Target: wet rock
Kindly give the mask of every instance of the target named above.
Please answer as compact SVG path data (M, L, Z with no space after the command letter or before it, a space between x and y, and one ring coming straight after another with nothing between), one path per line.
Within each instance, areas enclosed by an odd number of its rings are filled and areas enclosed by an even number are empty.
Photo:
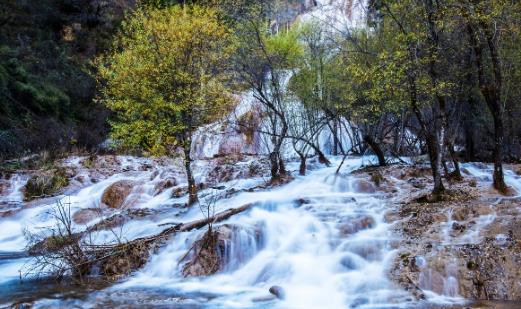
M269 291L270 293L279 299L284 300L285 298L285 290L281 287L276 285L271 287L270 286Z
M346 221L340 222L337 226L341 236L347 236L358 232L362 230L369 229L375 227L376 223L373 217L369 216L364 216L359 218L351 219L343 219Z
M466 229L465 225L455 222L454 222L452 226L452 229L456 231L462 232Z
M375 172L370 173L370 179L378 188L385 180L385 179L382 174L382 173L378 171L373 171Z
M173 189L171 196L173 198L179 198L187 194L187 192L188 188L184 186L180 187L178 187Z
M208 173L209 182L214 183L218 183L227 182L234 179L235 177L236 171L234 167L230 165L218 165Z
M365 180L358 180L353 184L353 188L356 192L361 193L374 193L377 191L376 190L375 186L371 183Z
M0 179L0 195L2 195L6 193L8 191L9 187L9 183L3 179Z
M452 215L452 219L456 220L457 221L464 221L469 215L469 209L466 207L458 207L457 209L453 211Z
M471 175L470 171L466 168L465 167L461 167L463 168L460 168L461 173L467 175Z
M154 190L154 195L156 195L160 194L165 191L165 190L173 187L177 185L176 179L172 178L170 179L168 179L162 180L155 185Z
M101 210L99 209L81 209L73 214L73 219L74 223L79 224L85 224L101 216Z
M229 270L236 269L239 265L252 257L257 252L250 250L253 248L258 248L262 247L262 239L260 229L257 228L253 230L236 225L225 224L217 227L213 227L212 232L208 231L198 240L192 246L192 248L182 260L187 259L188 261L183 267L182 273L185 277L200 276L207 276L222 270Z
M306 198L298 198L300 199L296 199L293 203L297 206L295 207L300 207L304 205L312 203L311 202L311 200Z
M201 239L196 241L192 247L193 253L189 262L184 265L182 270L183 276L188 277L208 276L217 273L221 268L221 258L219 252L219 231L207 231Z
M79 175L75 177L74 180L78 181L80 184L84 184L86 181L85 176Z
M353 258L349 256L345 256L340 260L340 264L345 268L348 270L353 270L357 268L357 264Z
M126 199L131 192L134 186L135 186L135 182L127 180L122 180L114 183L107 187L103 193L101 200L101 202L108 206L110 208L118 208L122 207Z
M34 303L30 302L19 302L14 304L9 307L5 307L7 308L14 309L29 309L33 308Z
M488 169L488 167L485 163L479 162L475 162L474 164L473 162L473 166L479 169L484 169L484 170Z
M9 209L5 209L5 207L2 207L2 209L0 209L0 218L4 218L13 216L19 213L22 209L23 204L22 206L21 203L18 207L14 206L15 207L10 207Z
M70 183L63 169L56 169L54 170L40 173L31 177L23 188L24 198L27 202L34 199L48 196L52 196L58 193L61 189L65 187Z
M364 297L358 297L351 303L351 307L354 308L359 307L364 305L369 304L369 299Z
M408 184L409 182L414 188L423 189L426 187L425 183L420 180L416 178L412 178L408 180Z

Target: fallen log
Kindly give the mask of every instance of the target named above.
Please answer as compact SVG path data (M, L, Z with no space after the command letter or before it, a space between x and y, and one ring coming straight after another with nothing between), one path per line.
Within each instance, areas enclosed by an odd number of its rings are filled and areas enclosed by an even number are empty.
M159 240L168 238L172 234L180 232L187 232L195 229L199 229L209 224L223 221L234 215L245 211L253 207L254 204L249 203L236 208L231 208L221 212L211 217L184 223L177 224L164 230L158 234L151 236L138 238L125 243L110 245L88 245L90 253L94 251L101 251L105 252L110 251L119 251L121 248L139 243L144 244L148 244Z

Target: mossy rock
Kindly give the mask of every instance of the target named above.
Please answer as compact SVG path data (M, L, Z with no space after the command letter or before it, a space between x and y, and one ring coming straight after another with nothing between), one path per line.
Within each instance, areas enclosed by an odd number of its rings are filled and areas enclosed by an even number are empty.
M56 195L61 189L65 187L69 184L69 180L64 170L60 169L49 171L41 174L35 175L29 179L23 190L24 194L24 200L27 201L33 200L37 198L51 196Z

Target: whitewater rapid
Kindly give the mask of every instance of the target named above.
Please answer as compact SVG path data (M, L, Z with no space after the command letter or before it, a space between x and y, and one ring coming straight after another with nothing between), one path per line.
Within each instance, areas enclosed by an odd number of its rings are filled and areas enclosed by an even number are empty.
M290 308L348 308L356 305L369 308L406 303L411 297L387 279L386 272L394 257L393 239L383 218L387 203L376 193L356 193L354 183L358 180L348 172L360 167L365 159L349 157L341 174L335 175L338 160L333 160L332 167L323 167L315 164L307 176L298 176L289 184L270 190L255 192L244 192L218 201L215 206L217 212L251 203L255 205L251 211L235 216L223 223L235 227L236 233L227 247L228 263L222 272L204 279L183 278L181 258L204 231L196 231L178 234L167 245L151 258L147 265L126 280L100 293L111 293L116 291L158 289L181 292L200 306L211 308L253 308L257 307ZM140 195L133 207L165 208L172 204L171 189L155 196L143 188L150 188L157 179L155 171L138 171L141 161L136 161L130 171L119 173L84 188L71 195L59 197L72 205L72 213L100 204L101 194L111 184L120 180L133 180L141 183ZM53 202L23 210L14 217L1 219L0 252L20 252L26 246L23 229L40 229L53 224L47 214ZM203 217L196 208L178 212L175 217L165 216L129 222L122 227L126 240L157 233L169 222L186 222ZM24 257L0 262L0 282L12 282L19 279L20 271L29 258ZM231 187L245 188L263 183L263 178L236 180L222 185ZM268 289L275 284L284 287L285 300L260 301L269 296ZM367 226L342 235L342 227L358 220L365 220ZM111 233L103 231L93 237L102 243L111 241ZM87 300L81 304L86 307L94 305ZM195 297L202 293L212 296L207 298ZM298 164L292 163L288 167L295 170ZM41 300L41 304L49 305L49 300Z
M195 241L203 235L205 229L177 234L158 251L153 254L147 264L127 278L110 287L77 298L56 293L51 297L45 294L35 303L35 307L75 306L97 308L96 304L101 302L108 306L130 306L152 305L162 298L162 305L189 308L414 308L417 304L412 296L389 279L389 271L398 251L400 239L391 232L393 226L383 218L394 202L384 194L372 191L364 193L359 190L360 177L349 172L369 163L369 158L349 157L339 175L335 173L341 158L333 158L331 168L311 161L307 176L297 176L288 184L267 190L248 190L264 183L266 179L262 177L233 180L221 183L220 189L211 188L201 191L202 201L232 188L241 192L220 198L215 204L215 212L250 204L254 205L252 209L218 224L232 227L233 234L226 244L222 271L206 278L183 278L182 271L184 263L180 261ZM23 230L40 230L53 224L48 214L57 199L70 203L72 214L87 208L100 207L102 191L119 180L131 180L138 184L128 199L132 200L132 208L157 210L159 214L128 222L120 229L127 240L159 233L167 224L192 221L203 217L198 206L190 209L171 207L185 201L187 197L172 198L173 188L154 195L155 184L174 172L167 166L156 166L148 170L141 167L153 164L151 160L127 157L118 157L123 170L99 181L90 183L72 193L27 206L17 214L0 219L0 289L6 293L0 297L0 304L9 303L11 297L19 296L20 273L31 259L22 253L27 243ZM2 205L23 204L20 190L28 177L20 175L11 178L11 189L2 196ZM479 231L490 222L491 218L484 216L475 229L457 239L447 236L444 243L479 242ZM455 278L447 277L446 295L429 295L433 301L463 302L457 291ZM467 163L464 167L474 177L490 182L489 170ZM113 233L99 230L93 237L98 243L115 242ZM273 286L283 287L285 299L270 299L268 289ZM206 163L196 163L197 181L203 181L208 177ZM520 178L511 171L506 171L506 181L519 191ZM116 210L88 223L93 224L118 212ZM297 161L287 165L290 170L298 170ZM71 159L67 164L79 165L80 159ZM448 229L453 221L449 220L441 229ZM75 224L75 229L82 230L86 225ZM237 163L247 168L251 161Z

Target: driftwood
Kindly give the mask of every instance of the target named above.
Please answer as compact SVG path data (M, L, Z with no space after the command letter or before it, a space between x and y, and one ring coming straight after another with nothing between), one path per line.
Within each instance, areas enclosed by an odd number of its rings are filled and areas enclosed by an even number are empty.
M172 234L180 232L187 232L195 229L199 229L209 224L223 221L234 215L245 211L251 208L254 204L247 204L240 207L228 209L213 216L208 218L205 218L189 222L177 224L164 230L158 234L152 236L137 238L126 243L111 245L97 245L89 246L91 252L97 251L98 252L108 252L112 251L116 252L121 250L122 248L138 244L145 244L147 245L160 240L169 238L168 237Z
M95 265L99 270L99 275L109 280L117 279L119 276L128 274L132 271L141 267L148 261L151 252L163 244L172 234L199 229L211 224L223 221L234 215L252 208L254 204L247 204L240 207L228 209L212 216L190 222L177 224L165 229L158 234L152 236L139 238L129 241L103 245L86 244L82 240L89 231L76 233L70 232L62 237L56 236L47 237L37 242L27 252L43 262L34 266L39 267L55 264L54 258L61 259L63 263L60 268L61 274L71 270L72 275L79 273L80 280L85 274L86 276ZM72 260L76 255L81 256L81 261Z

